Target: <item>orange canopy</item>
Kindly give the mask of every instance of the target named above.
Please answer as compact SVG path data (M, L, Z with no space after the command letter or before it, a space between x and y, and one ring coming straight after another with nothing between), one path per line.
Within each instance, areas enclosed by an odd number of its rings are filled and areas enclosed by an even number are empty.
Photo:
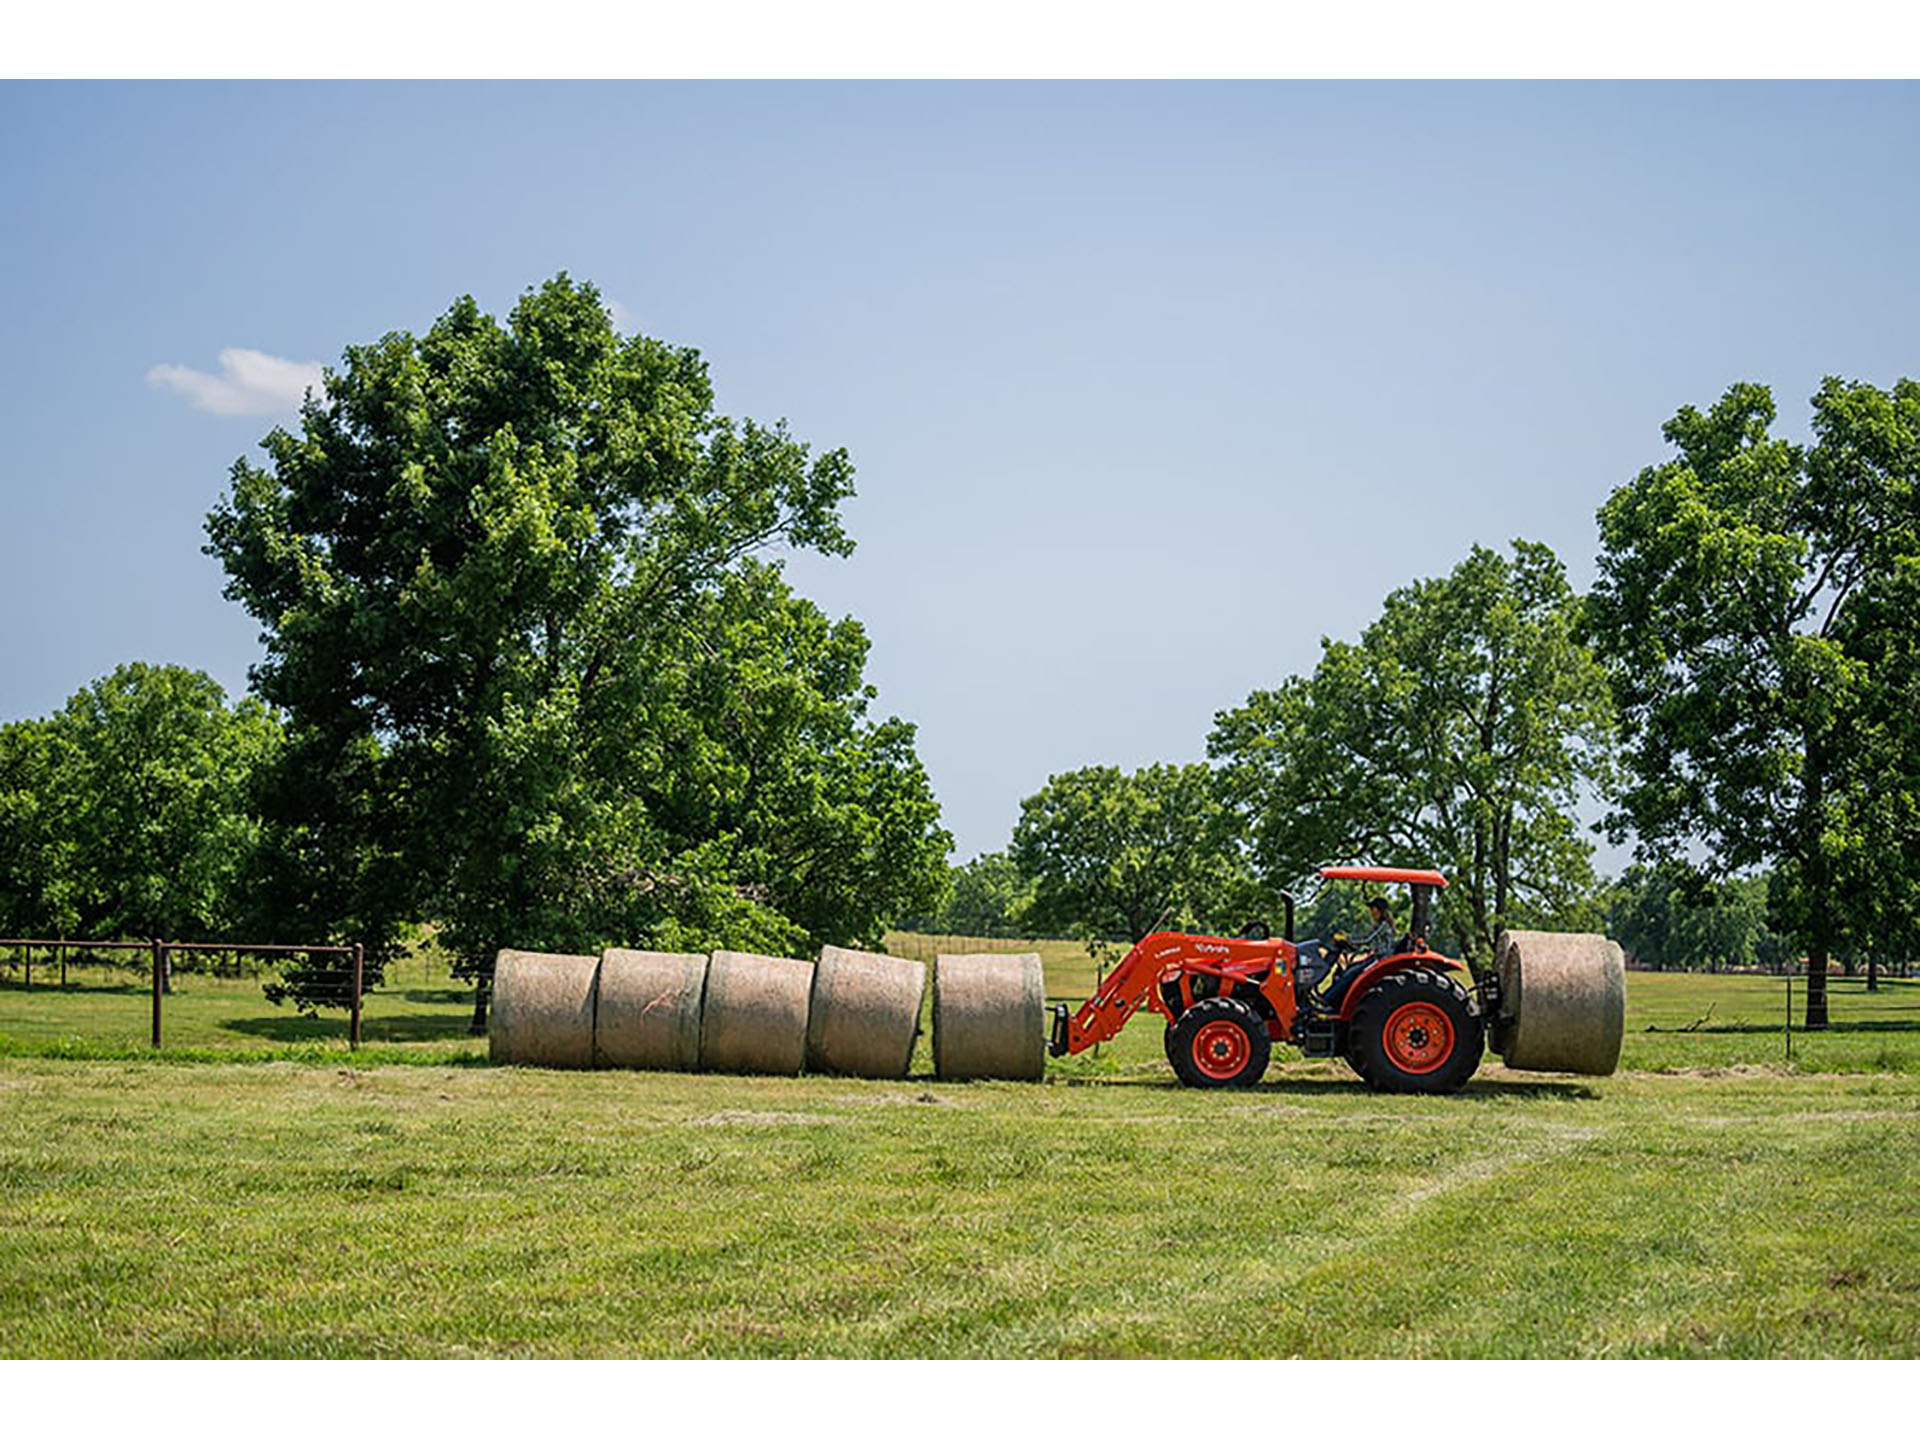
M1328 866L1319 868L1319 875L1325 879L1344 879L1387 883L1396 882L1431 885L1442 888L1447 887L1448 881L1438 871L1366 866Z

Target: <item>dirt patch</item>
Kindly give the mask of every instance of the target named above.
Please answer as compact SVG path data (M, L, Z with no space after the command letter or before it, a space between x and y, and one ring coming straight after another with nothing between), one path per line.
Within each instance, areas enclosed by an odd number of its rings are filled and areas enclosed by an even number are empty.
M898 1091L889 1091L870 1095L864 1094L841 1097L837 1103L847 1106L862 1107L934 1106L951 1106L954 1102L931 1091L905 1093Z

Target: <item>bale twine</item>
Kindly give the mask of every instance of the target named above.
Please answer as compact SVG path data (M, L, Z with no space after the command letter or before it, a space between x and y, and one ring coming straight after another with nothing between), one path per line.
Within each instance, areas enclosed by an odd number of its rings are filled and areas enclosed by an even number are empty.
M521 1064L588 1069L593 1063L594 1025L600 957L501 950L496 958L488 1023L490 1061L499 1064Z
M937 1075L946 1079L1041 1079L1045 1067L1045 983L1038 954L937 955L932 986L933 1050Z
M813 966L805 961L718 950L712 955L708 968L701 1029L700 1060L701 1069L790 1075L799 1074L805 1057Z
M656 952L611 948L603 953L599 980L594 1033L595 1065L666 1070L694 1070L699 1066L702 1006L709 961L705 954Z
M926 984L925 966L918 961L824 945L814 966L806 1044L806 1063L809 1070L870 1078L898 1078L906 1076L919 1028L919 1017Z
M1624 1031L1624 955L1618 944L1601 935L1507 930L1498 939L1498 968L1504 1023L1504 1063L1510 1068L1606 1075L1617 1069Z

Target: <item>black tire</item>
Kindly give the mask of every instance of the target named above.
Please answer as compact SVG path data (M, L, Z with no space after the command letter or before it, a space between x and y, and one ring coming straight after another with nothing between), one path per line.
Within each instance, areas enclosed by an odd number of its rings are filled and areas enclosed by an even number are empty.
M1358 1078L1370 1087L1374 1086L1373 1078L1367 1067L1357 1038L1350 1041L1349 1046L1343 1058L1345 1062Z
M1163 1031L1163 1048L1169 1066L1174 1066L1177 1022L1170 1022Z
M1406 1093L1449 1093L1459 1090L1476 1071L1485 1047L1483 1020L1465 991L1453 980L1430 970L1416 969L1396 973L1379 980L1358 1003L1352 1020L1353 1042L1348 1064L1374 1089Z
M1271 1040L1264 1020L1247 1003L1229 998L1214 998L1194 1003L1168 1031L1167 1045L1173 1069L1183 1084L1197 1088L1244 1088L1257 1084L1267 1069L1271 1055Z

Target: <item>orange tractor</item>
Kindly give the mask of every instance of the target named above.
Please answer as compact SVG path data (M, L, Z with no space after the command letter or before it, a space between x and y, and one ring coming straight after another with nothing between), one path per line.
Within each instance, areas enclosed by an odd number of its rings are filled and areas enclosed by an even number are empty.
M1237 939L1159 931L1138 942L1074 1015L1063 1002L1055 1007L1049 1050L1055 1055L1075 1054L1115 1036L1132 1017L1146 1009L1164 1018L1166 1057L1184 1084L1210 1088L1252 1086L1266 1071L1274 1042L1296 1045L1307 1056L1341 1057L1371 1088L1440 1094L1460 1089L1478 1067L1490 1029L1503 1023L1498 978L1428 948L1434 893L1448 883L1437 871L1335 865L1318 871L1322 878L1409 884L1413 898L1411 925L1390 954L1356 958L1344 937L1296 943L1293 937L1293 899L1285 896L1285 938L1273 939L1258 924Z

